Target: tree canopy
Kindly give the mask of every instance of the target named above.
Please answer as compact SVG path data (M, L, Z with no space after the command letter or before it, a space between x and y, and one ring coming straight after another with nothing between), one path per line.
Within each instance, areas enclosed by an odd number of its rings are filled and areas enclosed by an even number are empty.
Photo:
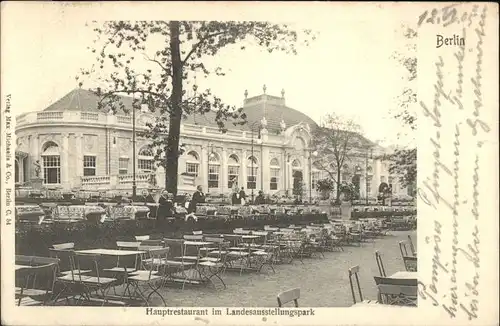
M206 58L216 56L224 48L244 50L246 46L257 46L265 48L268 52L281 51L295 55L299 44L308 45L315 37L311 30L295 31L286 25L263 22L184 21L109 21L102 24L95 23L94 31L97 35L94 44L88 48L97 55L93 68L81 70L84 76L96 78L99 85L94 91L101 97L100 107L115 110L125 108L118 95L133 95L135 108L144 103L157 115L156 121L149 125L149 130L143 135L151 140L156 152L156 158L166 168L166 188L175 194L177 190L177 184L180 125L182 119L191 114L200 114L213 113L215 121L222 132L226 132L226 123L231 122L236 125L246 123L246 117L241 110L226 104L209 89L199 90L197 84L191 85L192 92L186 92L186 87L196 75L206 76L213 74L220 76L226 75L222 66L210 67L206 63Z
M368 146L368 142L365 138L361 136L361 127L351 119L346 119L334 114L328 114L322 119L323 124L314 131L313 136L313 146L318 153L318 157L315 161L315 165L318 169L327 173L329 177L337 186L336 199L339 200L341 188L340 183L342 168L353 156L361 148Z

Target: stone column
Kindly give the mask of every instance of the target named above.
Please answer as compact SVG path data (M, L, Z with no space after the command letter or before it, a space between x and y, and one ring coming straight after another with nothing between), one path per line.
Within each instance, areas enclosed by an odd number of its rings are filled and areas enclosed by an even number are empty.
M241 168L240 175L239 188L243 187L247 188L247 158L248 160L247 150L243 150L241 160Z
M221 185L220 190L221 188L221 193L226 193L228 189L227 187L228 181L228 161L226 148L222 148L221 166L220 170L221 176L220 174Z
M203 146L201 151L200 166L199 173L201 174L202 186L204 188L204 192L208 192L209 191L208 186L208 156L207 158L208 153L207 148Z
M380 159L376 159L374 162L374 171L372 181L372 188L376 189L374 191L375 195L378 195L378 188L381 182L381 161Z
M269 153L270 151L269 147L263 145L262 150L263 148L262 155L262 164L261 164L263 180L260 182L263 182L263 186L262 188L264 192L264 194L269 194L270 190L270 157Z
M70 190L71 186L69 178L69 171L70 165L69 156L69 152L71 149L69 147L69 137L68 133L64 133L63 132L62 137L61 170L61 184L62 188L66 191Z
M360 197L362 198L366 198L366 179L365 174L362 174L360 177Z
M40 160L39 145L39 136L37 135L33 135L35 136L30 136L30 150L32 154L30 158L29 165L29 173L30 179L36 177L35 174L34 163L38 160ZM41 166L43 162L40 162ZM42 177L42 174L39 176Z

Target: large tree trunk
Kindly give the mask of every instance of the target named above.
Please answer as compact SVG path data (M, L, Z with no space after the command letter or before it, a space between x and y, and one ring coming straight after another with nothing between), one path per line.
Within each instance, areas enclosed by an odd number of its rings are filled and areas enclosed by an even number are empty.
M340 169L338 169L337 174L337 181L336 198L336 204L339 204L340 202L340 196L341 180L340 182L341 173Z
M179 29L179 21L173 21L169 23L170 35L170 47L172 63L172 91L171 100L172 110L170 114L169 129L169 133L167 143L167 152L165 157L166 161L166 169L165 173L166 177L166 187L167 191L177 195L178 162L180 129L182 114L181 104L182 100L182 64L180 52Z

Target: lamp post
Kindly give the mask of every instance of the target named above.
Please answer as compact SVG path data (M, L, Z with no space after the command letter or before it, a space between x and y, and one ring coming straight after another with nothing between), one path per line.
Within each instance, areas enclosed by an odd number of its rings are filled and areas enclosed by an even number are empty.
M133 97L132 106L132 132L133 154L133 170L132 191L132 200L135 200L137 194L136 175L136 121L135 117L136 113L135 98L135 92L136 80L134 76L133 87L134 85L134 92L132 93Z
M254 168L254 159L255 161L254 154L254 125L260 122L254 122L251 126L251 158L252 156L251 162L251 166L252 178L256 178L253 180L255 184L252 188L251 191L252 204L254 201L254 190L256 187L257 176L253 174L255 173ZM261 130L261 128L259 125L257 144L261 144L260 134ZM261 189L262 187L262 179L261 181ZM262 162L262 157L261 160Z
M373 148L370 147L370 155L368 155L368 148L366 148L365 163L365 204L368 205L368 183L368 158L372 159L372 156Z
M210 182L209 177L210 173L210 160L213 156L214 158L213 146L214 145L209 142L207 148L208 146L207 161L207 192L209 192L209 188Z
M312 202L312 156L316 157L318 154L318 152L317 151L310 148L309 151L309 204L313 203Z

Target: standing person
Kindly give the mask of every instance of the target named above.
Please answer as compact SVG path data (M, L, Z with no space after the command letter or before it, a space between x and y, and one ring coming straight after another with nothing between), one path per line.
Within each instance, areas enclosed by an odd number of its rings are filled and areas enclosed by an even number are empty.
M237 188L233 190L232 199L232 205L241 205L241 198Z
M192 196L188 194L187 194L185 198L185 201L184 206L186 209L187 213L185 216L185 221L187 221L191 218L196 221L198 220L197 216L194 214L196 209L196 207L195 206L193 211L192 200Z
M200 203L205 203L205 195L202 190L202 186L198 185L197 190L193 195L190 202L188 210L188 215L186 215L186 222L191 216L195 221L199 220L195 214L197 205Z
M159 205L157 214L157 218L158 226L163 226L167 218L175 216L174 215L174 207L172 199L173 196L166 191L168 190L164 190L161 195L159 199Z
M239 196L241 200L241 204L244 205L245 205L246 199L246 194L244 190L244 187L241 187L241 189L239 193Z

